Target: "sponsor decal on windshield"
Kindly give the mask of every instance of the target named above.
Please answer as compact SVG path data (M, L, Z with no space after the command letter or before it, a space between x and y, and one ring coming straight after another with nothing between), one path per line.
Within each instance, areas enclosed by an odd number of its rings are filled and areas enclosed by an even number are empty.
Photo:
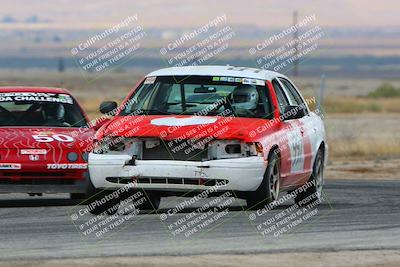
M212 79L212 81L231 82L246 84L255 85L265 86L265 81L260 79L243 78L235 77L222 77L214 76Z
M6 93L0 93L0 102L22 102L26 101L45 102L62 103L69 104L73 104L73 100L70 95L64 94L45 93L25 92L10 92Z
M153 84L155 82L156 78L157 77L147 77L145 81L144 80L144 84Z

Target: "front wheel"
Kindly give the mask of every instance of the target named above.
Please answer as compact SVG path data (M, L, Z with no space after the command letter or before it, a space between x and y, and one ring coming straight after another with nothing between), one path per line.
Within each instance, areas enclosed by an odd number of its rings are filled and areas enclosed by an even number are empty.
M92 198L88 200L88 209L91 214L95 215L99 215L105 212L109 215L111 215L115 214L118 210L120 203L120 199L119 197L115 197L112 193L114 191L101 191L92 196Z
M246 200L247 202L247 207L250 209L258 209L262 208L266 205L278 199L280 188L280 159L278 154L274 151L270 155L268 161L268 165L262 182L258 189L254 192L250 192Z
M86 194L84 193L70 193L70 199L73 200L82 200L86 199Z
M121 198L121 203L125 203L127 201L131 202L132 200L135 205L135 209L138 209L139 211L143 210L147 210L152 211L157 210L159 207L161 198L158 194L145 192L146 191L142 191L142 199L141 199L129 200L130 197L134 196L137 191L129 191L129 192L122 194L120 200Z
M308 181L309 187L305 190L298 194L295 198L295 203L300 206L304 206L313 202L320 202L322 199L322 189L324 181L324 164L323 151L320 149L317 153L316 157L314 162L313 171Z
M155 194L150 194L146 193L145 198L146 200L138 207L136 207L140 210L156 210L159 208L161 197Z

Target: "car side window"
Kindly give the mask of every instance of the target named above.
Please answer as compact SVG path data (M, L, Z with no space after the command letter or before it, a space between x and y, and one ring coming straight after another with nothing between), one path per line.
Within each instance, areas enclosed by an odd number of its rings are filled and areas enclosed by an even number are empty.
M303 100L297 90L291 82L283 78L279 78L279 79L285 88L289 98L292 105L304 105L305 107L305 104Z
M289 102L281 86L277 80L275 78L272 82L273 87L278 101L280 113L283 114L285 109L285 107L289 105Z

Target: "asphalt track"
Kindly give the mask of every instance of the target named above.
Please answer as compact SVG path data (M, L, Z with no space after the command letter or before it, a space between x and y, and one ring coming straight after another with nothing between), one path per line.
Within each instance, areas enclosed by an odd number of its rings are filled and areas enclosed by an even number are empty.
M268 219L275 218L292 206L289 202L250 221L253 212L243 211L242 201L236 201L230 205L228 213L218 212L213 213L220 218L187 238L181 235L174 236L167 226L191 213L195 208L187 208L165 221L160 220L160 213L164 213L183 199L176 198L164 198L157 214L142 213L131 217L114 229L100 237L84 236L78 227L94 217L84 215L73 221L70 216L82 207L67 199L65 195L52 195L30 198L22 194L0 195L0 259L31 259L95 257L100 256L175 255L242 253L262 253L316 251L362 250L373 249L400 249L400 181L344 180L327 180L324 191L325 201L317 207L317 213L294 226L286 232L274 237L274 231L263 236L257 227ZM118 216L128 218L129 212ZM305 214L311 214L311 210Z

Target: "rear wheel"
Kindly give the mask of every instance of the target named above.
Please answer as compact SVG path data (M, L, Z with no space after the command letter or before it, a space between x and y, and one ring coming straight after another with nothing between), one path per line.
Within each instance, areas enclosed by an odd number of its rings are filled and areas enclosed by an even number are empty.
M324 175L323 152L320 148L316 156L313 167L313 171L308 182L310 186L304 191L300 193L295 197L295 201L298 205L302 206L306 205L315 201L321 201L322 197L322 189L324 182Z
M262 208L266 205L278 199L280 187L280 159L278 153L276 153L277 149L270 154L268 161L268 165L262 182L258 189L254 192L249 192L247 199L247 207L250 209L258 209Z

